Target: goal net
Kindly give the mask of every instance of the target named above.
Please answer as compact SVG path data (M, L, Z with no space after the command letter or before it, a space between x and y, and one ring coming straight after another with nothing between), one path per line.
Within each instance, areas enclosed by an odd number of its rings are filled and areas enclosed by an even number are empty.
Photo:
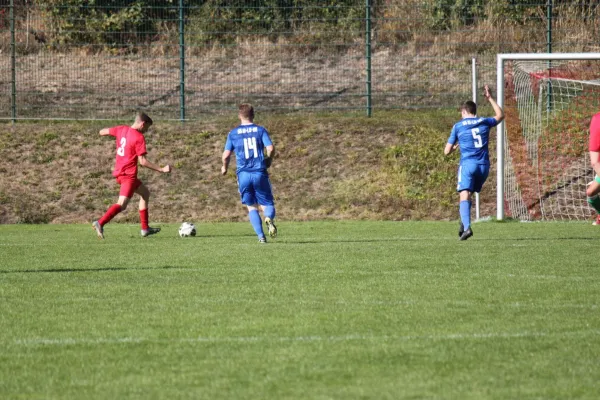
M587 202L585 192L587 183L593 179L593 172L589 162L588 144L590 119L595 113L600 112L600 59L575 59L576 55L553 55L564 59L552 59L550 53L546 59L498 59L499 78L498 87L503 89L503 106L506 116L504 124L499 127L504 145L498 156L502 161L502 174L498 173L498 218L509 217L521 220L584 220L592 217L594 212ZM545 55L538 54L529 56L540 57ZM528 55L512 55L526 58ZM589 53L584 57L591 57Z

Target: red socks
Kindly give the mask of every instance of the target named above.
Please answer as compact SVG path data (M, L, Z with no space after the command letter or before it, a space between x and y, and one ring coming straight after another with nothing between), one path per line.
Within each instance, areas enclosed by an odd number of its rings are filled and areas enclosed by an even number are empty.
M102 217L98 221L101 226L103 226L109 222L118 214L123 210L119 204L113 204ZM148 213L148 208L143 210L139 210L140 220L141 224L141 228L144 230L149 229L148 220L149 220Z
M122 211L121 205L117 204L113 204L102 217L98 221L101 226L103 226L112 220L116 215Z
M146 230L149 229L148 220L148 209L143 209L145 210L139 210L140 219L141 227L142 230Z

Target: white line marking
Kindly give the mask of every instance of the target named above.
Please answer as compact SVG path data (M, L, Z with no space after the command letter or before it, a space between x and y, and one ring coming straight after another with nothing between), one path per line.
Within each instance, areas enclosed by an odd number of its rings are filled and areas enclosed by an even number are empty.
M600 330L587 330L585 331L557 332L501 332L463 333L432 335L372 335L352 334L337 336L322 336L318 335L281 337L269 336L229 337L201 337L162 339L125 337L121 338L53 338L35 338L14 340L13 345L29 347L38 346L100 345L126 344L131 343L135 344L150 343L266 343L289 342L337 342L360 341L439 341L462 340L497 339L529 338L544 337L572 337L595 336L600 335Z

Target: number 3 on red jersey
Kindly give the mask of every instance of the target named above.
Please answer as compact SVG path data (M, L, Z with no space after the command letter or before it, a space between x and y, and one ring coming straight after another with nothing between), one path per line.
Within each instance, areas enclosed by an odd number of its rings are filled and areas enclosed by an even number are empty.
M120 145L117 149L117 155L122 156L126 155L125 154L126 137L122 137L120 141Z

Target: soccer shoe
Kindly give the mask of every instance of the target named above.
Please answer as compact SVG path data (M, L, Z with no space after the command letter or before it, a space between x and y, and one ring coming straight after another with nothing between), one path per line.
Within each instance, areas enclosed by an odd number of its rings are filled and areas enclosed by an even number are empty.
M596 218L592 224L593 225L595 226L600 225L600 214L598 214Z
M461 223L460 221L459 226L458 236L461 237L464 231L464 226L462 222Z
M468 229L464 231L459 240L463 241L466 240L472 236L473 236L473 232L470 227Z
M265 223L267 226L268 231L269 235L271 238L275 238L277 235L277 228L271 219L272 218L267 217L266 219L265 217Z
M92 224L92 226L95 230L99 239L104 239L103 231L103 227L100 225L98 221L93 221Z
M265 237L261 237L260 239L259 237L259 243L262 244L266 244L267 242L266 238Z
M141 230L141 235L142 237L146 237L160 232L161 228L156 228L148 227L150 228Z

